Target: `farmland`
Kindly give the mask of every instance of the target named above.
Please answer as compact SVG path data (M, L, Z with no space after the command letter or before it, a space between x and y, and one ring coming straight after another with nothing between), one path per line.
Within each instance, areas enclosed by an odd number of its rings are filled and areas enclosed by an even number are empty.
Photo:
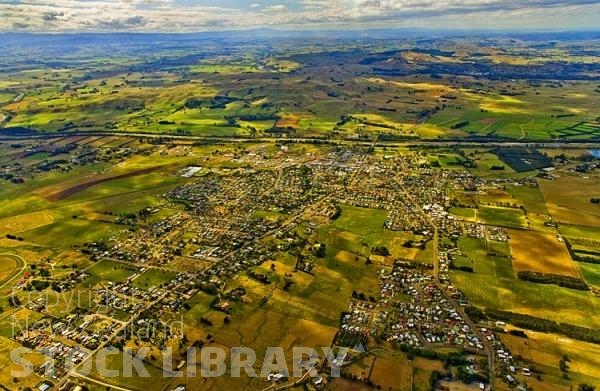
M600 209L597 205L590 203L590 199L600 191L600 185L596 176L580 176L564 175L551 181L545 180L540 180L540 187L546 199L551 213L555 216L556 220L566 224L579 225L594 227L600 227Z
M579 273L575 265L563 243L558 241L554 235L537 233L534 232L513 230L509 232L510 238L509 242L514 263L514 268L517 272L524 270L533 271L543 273L564 275L574 277L579 277ZM531 245L535 242L535 246Z
M568 319L572 322L590 327L596 327L600 322L600 316L595 310L593 304L595 299L589 293L570 290L551 285L542 285L518 279L516 269L509 257L487 255L488 251L482 242L473 240L464 243L462 247L470 256L475 273L453 272L453 278L456 283L474 303L482 307L488 307L530 314L534 316L557 320ZM561 264L559 269L552 271L559 272L565 268Z
M154 371L163 364L158 346L184 343L223 348L250 345L259 352L272 345L281 346L288 355L298 345L320 348L344 343L340 316L373 306L366 342L376 354L349 366L349 373L365 373L375 385L425 390L435 372L443 371L442 359L416 357L411 361L388 339L394 323L376 321L387 310L385 276L418 271L431 278L437 267L476 307L508 310L586 327L599 327L600 315L594 310L595 293L519 279L520 270L579 277L592 288L600 286L600 273L593 264L575 264L558 237L568 238L572 251L583 254L594 246L594 231L579 225L545 225L555 216L545 188L533 174L505 171L499 184L491 167L502 163L485 148L470 149L454 154L480 163L472 172L458 164L464 158L444 159L445 166L433 170L428 165L443 159L447 152L380 147L368 154L359 146L339 148L307 144L287 146L264 140L241 144L225 142L203 145L184 140L154 143L135 136L122 145L113 135L28 141L9 149L16 155L31 149L52 149L71 144L70 159L47 171L37 168L50 157L45 154L28 155L14 172L27 180L1 189L6 196L2 220L3 246L27 260L27 275L10 257L4 262L6 283L24 282L23 289L45 289L42 275L49 275L50 283L81 299L75 305L64 298L40 312L38 306L9 310L21 315L26 309L37 316L74 317L85 327L80 339L89 331L104 332L120 325L139 327L141 319L182 325L170 338L157 330L150 341L114 331L109 342L114 346L149 346L153 357L143 362ZM71 377L74 382L103 382L133 389L174 386L173 380L110 379L93 370L88 380ZM184 379L190 387L247 387L260 390L265 379L230 378L205 380L191 377ZM482 191L465 189L464 174L482 183ZM0 323L4 337L26 340L26 335L13 336L9 323ZM399 304L413 300L404 290L393 296ZM443 254L451 254L453 269L448 271ZM208 269L222 274L219 278L201 276ZM457 217L456 221L446 220L441 209ZM447 354L446 347L433 347L435 354ZM340 163L348 173L345 179L338 171ZM437 245L432 224L439 224ZM585 373L575 379L592 381ZM121 366L120 357L109 365ZM346 384L335 378L330 385ZM479 373L485 373L485 365L478 365ZM16 294L26 301L25 290ZM449 199L463 206L450 206ZM592 207L579 213L594 213ZM95 160L84 160L91 152ZM480 351L476 361L486 355Z
M137 132L177 135L239 137L273 136L347 138L382 136L391 139L457 139L472 137L523 141L596 139L600 133L594 110L600 98L593 83L572 63L561 63L566 80L532 81L540 76L544 79L557 53L536 47L536 37L523 42L545 60L535 65L519 64L519 78L512 82L476 79L464 71L470 67L500 75L513 68L489 53L488 63L474 62L468 52L480 50L476 44L453 39L430 43L432 47L418 49L452 53L452 56L422 56L409 46L417 44L409 40L408 45L374 42L371 51L356 49L351 40L339 42L329 50L315 52L312 42L299 40L293 52L283 42L275 41L271 53L266 54L250 44L237 43L232 53L214 58L200 44L188 43L200 55L177 62L145 64L114 42L118 49L111 53L99 51L97 64L76 55L67 69L55 69L42 65L33 68L27 63L39 49L33 46L27 53L6 53L17 62L0 90L7 97L21 97L4 103L1 111L5 128L26 128L38 132L82 132L113 131L123 134ZM510 150L498 152L508 164L520 172L547 166L549 161L532 151L520 158L511 158ZM134 37L140 48L160 55L171 54L169 50L141 37ZM455 74L461 78L455 82L437 78L437 72ZM130 141L122 136L105 146L125 145ZM510 52L511 47L497 39L496 46ZM333 64L357 71L352 76ZM59 36L56 45L68 38ZM384 60L381 51L391 55ZM124 64L133 64L129 71Z
M491 207L483 206L478 209L478 217L484 222L489 224L507 227L521 228L526 226L526 222L525 217L520 209L499 207Z
M11 36L0 42L0 64L7 65L0 83L0 302L0 387L24 391L48 381L56 389L175 390L180 384L191 390L235 389L428 390L432 388L456 390L489 389L576 389L582 383L598 385L600 261L599 157L590 152L600 137L600 92L597 55L600 41L575 33L562 42L539 35L427 38L349 38L338 32L331 38L303 37L299 31L286 38L266 38L132 34L127 44L111 35L96 37L106 45L83 45L62 34L51 37L46 48L34 43L17 52ZM256 371L267 361L266 349L281 346L288 369L298 360L292 356L295 347L316 348L316 377L286 374L279 368L257 377L234 376L230 360L236 347L251 347L257 354ZM203 359L202 348L223 348L228 363L223 376L214 378L188 375L176 379L163 376L164 353L171 347L174 366L204 368L185 355L195 347L196 360ZM107 376L97 367L84 376L83 365L102 355L102 348L109 348L108 368L120 370L129 353L149 352L139 363L149 370L151 377ZM18 346L34 347L30 357L36 373L24 379L12 379L7 352ZM343 353L340 379L333 376L324 348ZM55 352L55 372L44 372L42 353ZM12 328L13 319L36 323L27 330ZM65 357L75 350L77 371L67 368ZM528 328L515 332L511 321Z
M507 335L503 337L503 341L530 366L536 368L537 372L541 374L541 380L531 379L536 385L547 382L560 386L566 386L558 367L558 362L566 355L570 360L569 376L581 382L588 382L597 385L598 370L597 353L598 345L588 344L562 337L558 335L532 332L527 332L527 339Z

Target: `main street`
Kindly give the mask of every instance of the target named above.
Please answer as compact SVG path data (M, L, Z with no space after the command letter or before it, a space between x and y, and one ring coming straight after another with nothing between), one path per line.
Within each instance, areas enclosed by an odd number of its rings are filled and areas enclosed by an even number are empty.
M479 339L484 347L487 356L488 364L488 378L491 385L495 377L494 356L494 351L488 340L482 334L477 326L468 316L465 312L462 306L457 303L448 293L444 288L440 278L439 234L439 229L434 219L423 210L422 206L417 203L412 195L399 183L398 183L404 195L418 212L428 223L434 232L432 240L433 242L433 249L432 260L434 268L434 281L443 293L445 297L452 305Z

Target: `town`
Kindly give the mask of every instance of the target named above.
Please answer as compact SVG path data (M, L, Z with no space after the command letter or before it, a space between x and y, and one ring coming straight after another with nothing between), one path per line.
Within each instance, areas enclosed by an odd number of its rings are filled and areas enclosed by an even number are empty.
M91 261L88 267L46 280L33 275L20 281L12 295L12 306L27 308L38 320L29 327L19 326L12 339L54 359L50 367L47 360L34 368L45 384L65 390L84 385L87 378L76 370L106 347L118 349L134 356L143 346L152 351L144 363L162 369L162 350L173 347L178 368L186 365L185 348L219 344L219 331L236 321L240 312L268 309L275 311L304 311L330 325L337 315L324 312L305 290L317 281L329 290L329 274L333 272L350 282L347 290L337 288L334 307L340 309L331 347L353 349L340 365L343 377L361 381L351 370L376 350L395 351L449 361L454 370L436 374L438 380L457 380L491 390L497 380L509 386L523 387L532 375L530 365L510 352L501 335L513 333L522 335L472 303L463 288L479 289L464 279L480 267L463 243L484 243L483 255L499 262L510 262L507 247L514 229L493 216L479 219L469 214L497 210L524 217L519 229L533 232L539 224L556 231L555 222L529 217L520 200L506 201L506 188L539 190L537 177L478 176L463 166L440 167L439 161L458 153L452 148L396 150L392 148L372 146L307 148L301 144L279 143L274 147L259 144L213 152L212 158L227 162L218 166L201 162L167 169L167 175L178 182L157 196L158 202L113 220L123 230L106 239L73 244L71 248ZM68 164L85 165L80 150L87 156L104 156L111 162L126 162L132 156L173 153L187 163L194 150L193 146L127 143L109 151L78 145L83 139L71 139ZM327 360L321 358L317 365L319 376L309 384L318 389L335 380L327 376ZM26 177L51 166L9 167L17 177ZM294 380L276 373L268 376L268 383L281 384L308 381L308 374ZM88 299L74 304L65 299L68 292L86 289ZM24 295L31 291L50 291L59 299L54 302ZM220 328L203 336L190 329L189 318L208 329ZM575 162L559 164L575 175ZM192 315L201 296L204 310ZM291 302L283 309L282 296ZM539 174L552 179L552 171ZM446 357L448 349L458 353Z

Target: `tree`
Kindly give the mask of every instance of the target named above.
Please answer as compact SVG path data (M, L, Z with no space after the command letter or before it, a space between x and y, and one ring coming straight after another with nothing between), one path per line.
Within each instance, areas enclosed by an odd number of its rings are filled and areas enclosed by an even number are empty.
M578 391L595 391L596 387L592 385L584 384L586 383L580 383L578 387Z
M326 246L324 243L320 243L316 249L315 255L320 258L324 258L326 255Z
M371 249L371 252L376 255L387 256L391 255L387 247L383 246L376 246Z
M21 302L18 296L14 295L9 299L9 304L14 307L17 307L21 305Z

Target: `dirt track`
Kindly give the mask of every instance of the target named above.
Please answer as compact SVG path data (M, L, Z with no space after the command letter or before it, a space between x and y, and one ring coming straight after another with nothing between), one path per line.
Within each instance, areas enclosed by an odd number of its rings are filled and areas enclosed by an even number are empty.
M56 192L44 197L48 200L54 202L64 199L98 184L115 180L136 176L141 175L152 172L160 168L160 166L155 166L126 173L114 176L95 179L90 181L75 185L60 191Z

